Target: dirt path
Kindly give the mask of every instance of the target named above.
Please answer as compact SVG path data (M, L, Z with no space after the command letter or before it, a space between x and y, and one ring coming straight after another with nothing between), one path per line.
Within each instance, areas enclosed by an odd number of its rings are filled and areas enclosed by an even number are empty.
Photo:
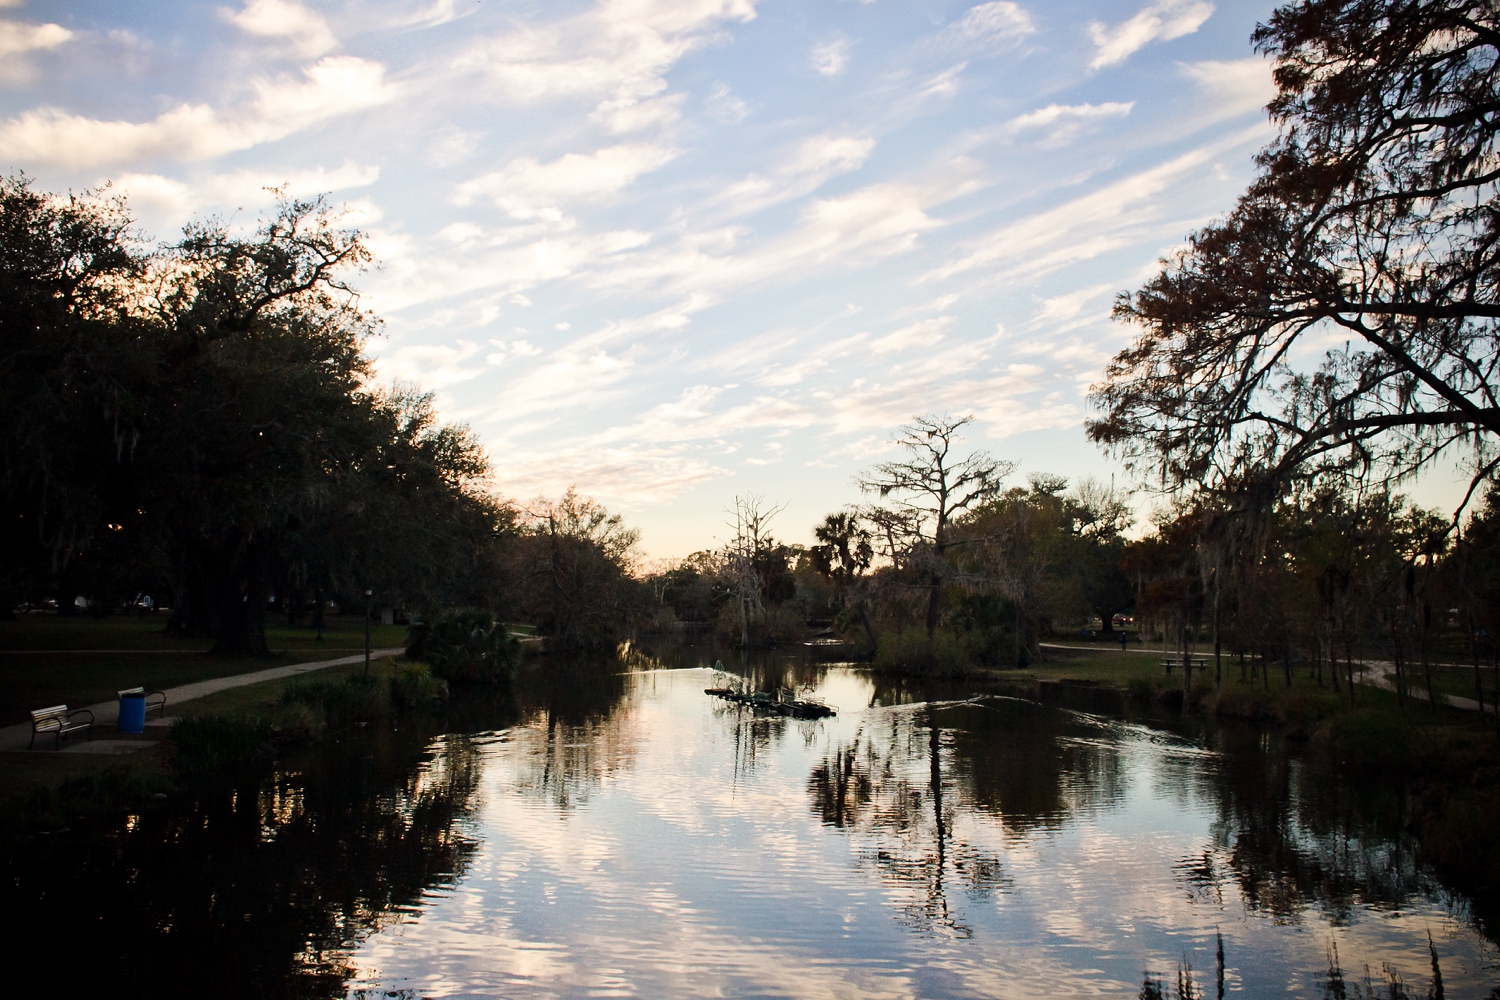
M267 681L287 678L324 669L364 661L364 652L333 659L284 665L254 672L204 680L166 689L167 708L222 691ZM0 751L26 751L33 735L30 722L0 728ZM111 701L84 706L95 714L95 737L112 734L118 715L118 701ZM100 752L118 751L149 746L150 742L141 740L117 741L104 740L109 745ZM371 650L371 659L400 655L405 649L397 648ZM51 752L53 737L47 735L37 737L37 752ZM63 740L63 747L85 752L89 741L76 739L71 741Z

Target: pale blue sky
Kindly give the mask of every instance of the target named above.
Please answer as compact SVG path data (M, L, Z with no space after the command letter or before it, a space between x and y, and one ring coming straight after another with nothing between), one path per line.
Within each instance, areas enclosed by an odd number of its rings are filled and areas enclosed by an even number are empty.
M882 455L893 428L919 412L974 413L972 442L1031 471L1106 478L1115 470L1082 437L1086 388L1129 334L1107 318L1113 294L1140 284L1161 254L1233 203L1270 131L1261 109L1271 92L1269 72L1247 40L1271 4L1177 0L1071 3L724 0L413 0L1 3L0 166L25 169L49 189L117 183L149 233L167 238L189 217L218 212L248 223L269 203L263 187L287 183L298 195L327 191L368 234L382 265L357 282L387 327L373 347L383 378L415 379L436 391L444 415L472 423L492 451L498 491L522 499L576 485L625 513L654 557L713 545L735 493L757 493L788 506L774 527L801 541L819 515L857 498L850 476Z

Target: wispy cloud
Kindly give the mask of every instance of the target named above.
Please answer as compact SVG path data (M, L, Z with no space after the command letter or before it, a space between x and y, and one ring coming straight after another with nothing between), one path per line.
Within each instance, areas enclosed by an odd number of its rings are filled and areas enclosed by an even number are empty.
M1258 57L1229 61L1208 61L1183 64L1182 71L1211 96L1215 118L1229 118L1264 108L1275 95L1276 89L1269 61Z
M157 157L184 160L206 159L278 139L327 120L378 106L393 99L397 88L386 81L382 64L350 56L330 56L305 69L300 76L254 81L254 99L224 111L208 105L183 104L147 122L105 121L70 114L54 108L34 109L0 124L0 155L13 162L52 163L74 167L122 163Z
M1097 189L1064 204L1002 226L978 241L969 253L926 274L925 280L943 279L970 270L1003 268L1008 280L1034 277L1086 260L1145 236L1146 227L1159 217L1164 206L1157 197L1190 173L1210 163L1218 156L1262 135L1259 128L1188 151L1167 161Z
M935 400L961 399L998 436L1076 423L1081 414L1078 405L1058 392L1067 382L1065 373L1033 363L1012 361L998 356L997 348L1006 335L1001 329L984 338L956 340L945 348L930 350L914 360L893 366L886 371L859 377L844 386L831 386L815 394L827 408L825 422L837 433L849 435L890 428L910 419L913 414L932 411Z
M1010 47L1024 37L1034 33L1036 28L1028 12L1018 4L1004 0L996 0L969 8L961 18L941 33L945 41L994 50Z
M1090 68L1096 69L1122 62L1138 50L1153 42L1171 40L1194 32L1215 12L1215 5L1207 0L1159 0L1122 23L1110 26L1094 21L1088 27L1097 51Z
M1100 104L1059 105L1053 104L1013 119L1007 124L1013 133L1044 133L1039 143L1044 146L1060 146L1072 141L1091 125L1109 119L1129 116L1135 102L1107 102Z
M899 329L872 342L869 348L877 355L885 355L919 349L926 350L934 349L943 339L944 331L956 321L953 316L942 316L920 320Z
M248 0L240 10L225 13L229 21L248 34L274 40L298 56L315 57L336 47L337 40L322 15L293 0Z
M602 447L593 444L570 443L545 451L509 451L496 461L495 478L506 492L517 495L557 496L572 486L586 485L589 494L612 504L635 506L670 502L691 487L733 474L721 464L721 456L700 454L685 446L656 446L630 444Z
M837 38L815 45L812 51L811 61L813 69L822 76L832 77L840 75L848 64L850 49L849 40L842 38Z
M648 232L622 229L593 233L578 232L541 220L518 226L489 227L472 222L455 223L424 239L405 232L373 230L368 243L382 264L381 281L369 294L373 307L385 311L397 311L425 303L440 302L479 291L508 295L573 276L613 257L646 246L652 238Z
M720 83L715 85L705 100L705 107L710 117L717 122L728 125L738 124L750 114L751 108L747 102L735 95L727 85Z
M0 19L0 56L13 57L32 51L54 49L73 37L73 32L55 23L29 24Z
M483 345L472 341L460 340L453 345L433 344L405 345L388 352L380 359L378 370L383 377L413 381L438 390L474 378L485 370L480 357L484 349Z
M616 194L639 177L664 165L676 155L676 150L651 144L625 144L602 149L590 154L570 153L546 164L531 158L519 158L501 169L474 178L459 185L456 194L457 204L467 204L478 199L488 200L518 219L546 218L554 220L562 218L562 205L570 200L593 198Z
M373 185L379 178L379 167L347 162L338 167L280 171L246 170L201 176L190 180L182 180L155 173L126 173L115 180L115 187L129 198L132 207L146 210L168 224L179 224L202 212L269 205L276 197L271 189L279 189L294 197L307 197Z
M695 309L703 309L730 294L793 274L801 281L828 269L850 267L909 251L916 246L920 235L943 224L928 213L927 209L964 191L966 185L960 180L933 180L925 184L873 184L838 197L815 200L802 211L796 226L769 241L746 241L747 232L731 228L686 234L674 244L649 253L636 254L596 273L593 281L598 287L654 290L692 302Z
M744 215L815 191L831 178L857 170L863 166L876 144L874 138L834 134L818 134L806 138L782 154L784 160L768 174L753 174L723 190L714 200L727 206L733 215Z
M32 62L26 57L31 53L56 49L74 37L74 32L56 23L30 24L0 19L0 61L0 80L20 82L30 77L33 71Z
M530 23L478 41L454 61L456 68L480 73L495 87L495 97L522 103L581 96L626 101L644 100L666 90L665 73L684 55L713 41L722 24L752 20L756 13L751 0L605 0L584 13L559 21Z
M657 404L632 419L590 434L569 438L542 455L524 448L501 459L496 474L519 493L521 483L531 492L556 493L573 483L586 482L595 495L628 503L659 502L672 498L693 485L731 475L729 458L740 450L739 439L771 431L805 428L817 422L818 414L804 404L766 393L731 405L719 405L725 389L717 386L697 385L683 389L675 399ZM748 459L762 465L767 459Z

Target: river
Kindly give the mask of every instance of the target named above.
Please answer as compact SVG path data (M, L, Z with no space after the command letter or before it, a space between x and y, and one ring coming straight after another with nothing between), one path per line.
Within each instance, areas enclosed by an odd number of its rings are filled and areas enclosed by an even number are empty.
M692 665L717 654L677 647L657 658L635 650L622 665L543 658L512 698L458 702L444 724L352 732L233 789L204 790L116 825L55 835L12 871L7 909L36 913L18 942L64 941L88 959L96 980L152 995L359 997L1136 997L1146 971L1175 987L1183 967L1207 997L1218 993L1216 951L1222 939L1226 994L1324 997L1332 948L1350 984L1394 970L1417 996L1428 990L1430 933L1450 998L1489 997L1500 959L1463 900L1424 871L1402 826L1401 790L1320 772L1262 730L1126 721L965 690L883 686L855 665L819 665L772 653L740 668L763 685L793 685L839 709L831 720L763 718L704 694L717 675Z

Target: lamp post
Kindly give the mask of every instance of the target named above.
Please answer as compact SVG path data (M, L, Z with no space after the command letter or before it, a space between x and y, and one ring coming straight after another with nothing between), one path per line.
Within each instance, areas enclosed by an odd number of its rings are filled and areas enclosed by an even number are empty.
M364 675L368 678L370 670L371 644L371 602L373 594L373 588L365 588L364 595L366 599L365 618L365 640L364 663Z

